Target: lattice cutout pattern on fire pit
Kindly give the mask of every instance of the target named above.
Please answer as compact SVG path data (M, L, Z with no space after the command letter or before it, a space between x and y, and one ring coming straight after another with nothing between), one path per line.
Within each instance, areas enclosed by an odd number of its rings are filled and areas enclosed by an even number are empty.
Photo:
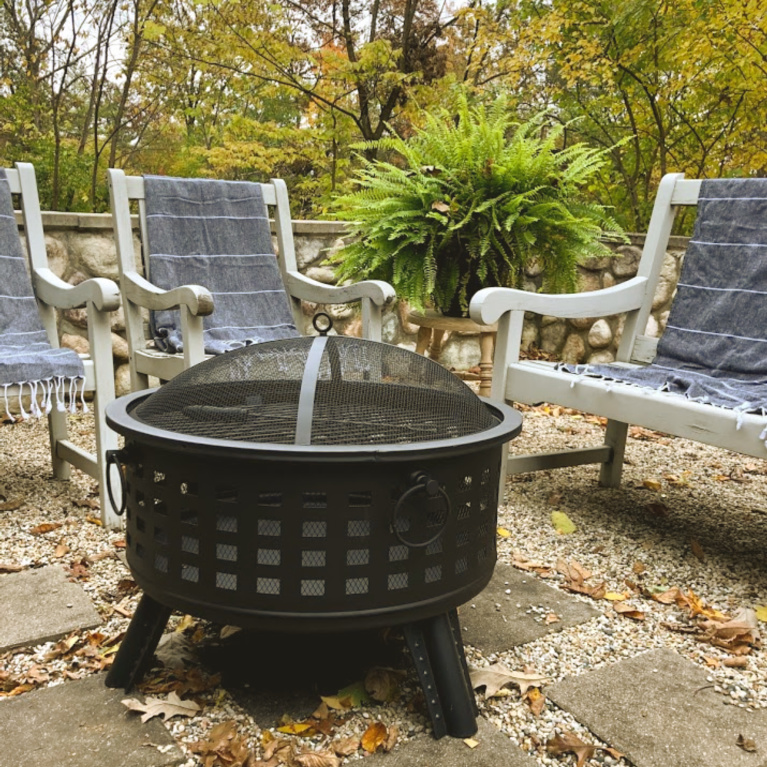
M242 481L242 469L230 460L213 467L209 458L203 471L193 458L159 452L134 465L128 476L128 554L132 569L171 592L193 590L196 599L224 606L284 610L352 611L369 601L380 607L416 601L462 588L491 568L495 559L493 527L495 523L494 488L498 470L489 468L485 453L440 461L443 490L453 499L457 512L446 516L442 495L413 497L412 515L405 506L395 522L400 532L418 534L427 539L432 530L445 529L438 538L422 548L412 548L398 541L391 528L392 487L402 483L401 469L392 467L392 480L381 482L382 467L359 466L342 479L334 473L331 485L322 469L305 469L299 489L281 469Z

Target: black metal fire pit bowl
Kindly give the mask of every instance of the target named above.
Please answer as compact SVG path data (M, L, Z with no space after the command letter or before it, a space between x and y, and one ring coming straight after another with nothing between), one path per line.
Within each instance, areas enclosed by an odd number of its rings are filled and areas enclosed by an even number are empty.
M107 686L131 688L147 669L172 608L224 624L283 631L314 632L402 625L423 688L435 736L467 737L476 731L476 706L465 661L456 608L482 591L494 569L499 474L503 445L521 431L521 416L509 407L484 401L437 363L398 347L341 336L281 340L247 347L194 366L159 389L128 394L107 406L107 423L125 437L125 448L109 456L122 470L128 565L144 594L107 678Z

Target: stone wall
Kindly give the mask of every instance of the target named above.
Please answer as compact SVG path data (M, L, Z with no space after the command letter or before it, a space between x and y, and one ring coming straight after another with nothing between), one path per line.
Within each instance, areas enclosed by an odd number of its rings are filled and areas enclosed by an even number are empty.
M50 266L59 277L74 285L94 275L117 279L117 266L110 214L72 214L47 212L43 216ZM613 360L622 329L623 318L619 316L598 319L562 320L531 315L524 321L523 348L532 345L571 362L604 362ZM321 263L342 243L345 228L342 222L297 221L294 225L298 265L303 273L326 284L334 284L333 270ZM631 244L615 247L616 257L595 260L580 268L583 290L592 290L615 285L635 275L644 239L644 235L631 235ZM659 335L665 324L687 242L686 238L673 237L667 254L647 330L650 335ZM454 332L444 343L441 362L457 370L467 370L479 364L479 349L476 334ZM407 322L407 306L401 302L387 310L384 322L384 340L415 349L417 328ZM79 351L87 351L87 330L84 309L61 311L59 327L62 343ZM119 393L126 391L128 354L123 314L121 309L112 315L112 341ZM322 307L333 316L337 331L354 334L359 332L359 318L352 306ZM541 275L533 269L526 277L526 288L532 290L540 288ZM304 305L307 330L317 305Z

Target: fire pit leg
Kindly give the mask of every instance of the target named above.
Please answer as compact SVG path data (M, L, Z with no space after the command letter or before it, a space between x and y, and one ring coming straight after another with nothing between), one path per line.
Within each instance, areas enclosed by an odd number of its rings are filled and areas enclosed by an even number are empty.
M150 663L172 610L144 594L139 603L111 668L105 680L106 687L114 688L121 687L128 691L142 678Z
M406 625L404 631L424 693L435 737L439 739L447 734L456 737L465 738L477 733L476 719L477 710L468 674L459 627L457 635L454 628L459 625L455 610L423 621Z

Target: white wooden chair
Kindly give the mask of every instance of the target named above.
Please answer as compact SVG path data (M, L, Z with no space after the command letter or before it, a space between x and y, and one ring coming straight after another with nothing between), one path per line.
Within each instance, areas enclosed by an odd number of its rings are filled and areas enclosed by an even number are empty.
M206 287L198 285L182 285L170 290L162 290L147 280L145 264L136 264L131 217L131 201L137 201L142 245L146 242L146 221L144 183L143 177L126 176L121 169L109 169L109 183L121 286L130 356L131 384L133 390L148 388L148 376L154 376L166 382L185 369L207 358L203 346L203 318L214 311L213 297ZM363 338L381 341L383 308L393 301L396 293L388 283L372 280L341 287L329 286L307 278L298 271L287 189L283 179L274 179L261 185L264 201L273 214L276 226L279 265L297 328L303 328L302 300L322 304L361 303ZM171 354L152 347L146 327L146 310L177 309L181 310L181 327L184 340L183 353Z
M658 339L644 335L677 207L697 205L702 181L684 179L683 174L667 174L660 183L637 275L623 283L606 289L567 295L540 294L505 288L488 288L480 291L472 298L470 312L475 321L487 325L499 322L491 398L530 404L549 402L605 417L608 421L604 445L536 455L507 456L507 472L518 473L590 463L601 463L600 484L613 487L619 485L628 425L633 424L764 459L767 453L761 433L765 426L765 416L743 413L691 400L679 395L586 376L580 377L556 368L554 363L520 360L520 340L525 312L564 318L589 318L626 313L626 321L615 362L628 366L644 366L655 358Z
M48 416L54 477L66 480L72 465L98 480L102 523L109 529L120 528L120 518L114 514L106 489L107 470L106 452L117 448L117 435L105 424L104 413L106 406L115 396L110 325L108 313L117 309L120 303L119 288L112 280L93 277L73 287L59 278L49 269L34 167L27 163L16 163L15 169L5 169L12 193L20 196L27 250L33 287L42 323L52 347L59 347L55 309L87 307L90 354L82 357L85 375L84 390L95 394L92 406L95 419L96 452L92 455L68 439L66 413L53 408ZM18 386L7 389L9 397L18 394Z

